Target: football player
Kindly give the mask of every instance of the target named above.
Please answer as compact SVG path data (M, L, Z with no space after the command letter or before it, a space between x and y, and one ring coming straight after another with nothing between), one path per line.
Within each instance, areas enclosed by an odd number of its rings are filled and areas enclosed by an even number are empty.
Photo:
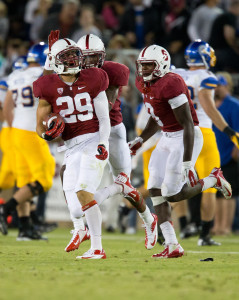
M7 234L6 217L12 211L16 208L18 212L20 225L17 240L21 241L28 240L36 240L43 239L39 233L32 229L30 222L30 202L31 198L49 190L52 184L55 168L55 162L50 152L47 142L39 138L35 131L36 127L36 117L37 101L33 94L32 85L33 81L40 77L42 74L48 47L45 43L41 42L32 46L28 52L27 57L28 67L24 70L16 71L11 74L8 79L8 89L5 100L3 109L4 115L10 127L12 127L12 138L14 146L16 165L16 184L18 189L10 200L4 205L0 206L0 215L1 227L3 234Z
M216 141L215 135L212 129L212 123L221 131L228 135L236 145L238 148L238 138L235 131L230 127L216 107L214 100L215 89L217 86L217 77L208 69L215 66L216 58L213 50L208 43L200 40L196 40L188 45L185 51L185 58L189 69L177 69L172 71L182 76L185 81L190 93L191 98L199 120L199 126L202 132L204 141L202 149L195 165L199 178L203 178L209 175L213 167L220 167L220 157ZM213 245L221 245L212 239L209 234L215 214L216 204L216 189L212 187L203 191L201 202L201 212L202 228L198 242L198 246Z
M3 155L2 157L0 169L0 189L12 189L15 185L15 158L14 149L12 141L11 132L12 132L11 127L9 127L6 120L2 116L2 126L0 140L1 150ZM2 111L4 102L6 95L8 89L7 78L5 78L0 81L0 109L2 113ZM12 69L13 72L17 70L16 74L20 70L25 69L28 65L26 60L26 56L19 56L13 64Z
M220 190L227 198L231 198L231 189L230 185L224 178L220 169L214 167L209 176L198 181L194 166L203 144L203 139L202 134L198 126L199 122L187 87L182 77L177 74L170 72L170 56L167 50L157 45L153 45L143 48L136 62L137 69L136 86L144 97L144 103L151 116L142 134L129 144L132 154L135 154L145 141L161 128L163 134L151 156L149 164L149 170L150 174L148 182L148 187L162 233L165 239L165 249L160 253L153 255L156 258L168 258L179 257L183 255L184 251L178 242L174 229L171 223L171 209L168 202L177 202L196 195L209 188L214 186ZM123 191L128 195L132 193L137 197L135 190L130 184L125 174L122 174L114 181L123 187Z
M110 128L110 124L108 102L105 91L108 87L108 77L105 71L98 68L94 68L82 70L82 56L81 51L75 42L66 38L55 41L53 44L49 44L49 60L52 68L55 73L42 77L35 81L33 87L35 96L39 98L39 103L37 111L37 132L42 139L51 140L60 135L59 126L57 121L50 129L46 131L43 122L49 113L58 113L64 118L65 126L62 136L66 148L64 161L65 169L63 176L63 189L67 201L76 207L79 201L81 209L84 213L88 224L91 236L91 248L76 259L105 259L106 255L102 247L101 234L102 216L98 205L94 198L94 194L100 183L104 168L108 160L108 155Z
M128 85L129 73L129 69L125 65L115 62L109 61L105 61L105 48L101 39L93 34L89 34L82 37L77 43L83 54L83 69L88 69L93 67L100 68L108 74L109 80L109 86L106 91L106 94L108 99L110 112L111 130L109 141L109 161L114 179L122 172L126 173L129 177L131 170L131 161L129 149L126 140L126 130L122 120L123 120L120 107L121 103L119 99L122 87ZM146 205L144 199L140 196L140 201L130 198L128 199L137 210L144 223L146 235L145 240L145 247L149 249L153 248L157 239L157 219L156 215L150 213L149 209ZM84 224L79 229L79 224L84 222L81 220L72 218L74 225L73 237L65 250L68 251L74 250L78 248L81 241L85 238L83 230L84 230ZM121 188L117 183L103 189L98 190L95 194L95 199L99 205L107 198L115 195L121 192ZM72 216L74 216L75 207L71 207L71 205L68 201L68 206Z

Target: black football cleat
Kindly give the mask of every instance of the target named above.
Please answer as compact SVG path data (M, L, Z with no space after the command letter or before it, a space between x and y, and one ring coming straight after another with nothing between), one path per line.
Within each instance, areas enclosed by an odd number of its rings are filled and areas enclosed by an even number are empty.
M43 240L47 241L49 240L45 237L42 237L39 232L38 232L34 230L30 229L28 230L20 230L17 238L15 239L18 241L26 241L39 240Z
M221 246L221 243L214 241L209 235L205 237L200 237L198 241L198 246Z

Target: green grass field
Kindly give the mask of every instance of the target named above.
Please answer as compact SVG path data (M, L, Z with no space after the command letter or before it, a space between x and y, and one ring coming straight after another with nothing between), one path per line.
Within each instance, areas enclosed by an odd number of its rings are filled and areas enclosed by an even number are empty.
M143 230L132 236L120 234L103 234L103 246L107 256L107 260L75 260L76 256L83 253L89 249L90 245L89 241L84 242L77 251L67 253L63 250L71 237L68 229L58 229L48 235L49 241L21 242L16 242L17 231L10 229L9 236L0 236L0 300L25 299L54 299L111 299L115 300L122 299L186 299L239 299L239 237L233 236L216 238L224 244L220 247L196 247L197 238L180 241L186 252L182 258L174 259L152 259L151 255L160 251L162 247L157 244L154 249L149 251L144 248L144 234ZM209 257L215 258L213 262L201 262L200 260Z

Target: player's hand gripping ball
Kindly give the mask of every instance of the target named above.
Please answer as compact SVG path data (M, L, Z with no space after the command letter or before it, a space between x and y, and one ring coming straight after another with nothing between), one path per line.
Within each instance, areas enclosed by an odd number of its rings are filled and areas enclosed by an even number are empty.
M60 136L64 130L65 126L65 124L64 120L62 116L56 113L50 113L43 122L44 127L45 125L46 131L42 134L42 138L43 138L48 141L50 141Z

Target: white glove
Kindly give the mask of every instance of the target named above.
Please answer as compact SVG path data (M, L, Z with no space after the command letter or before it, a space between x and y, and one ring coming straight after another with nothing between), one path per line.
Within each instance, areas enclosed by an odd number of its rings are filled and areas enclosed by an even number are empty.
M182 181L185 182L186 180L187 185L192 187L196 185L198 181L198 177L196 173L193 165L191 161L187 161L182 163Z
M132 155L136 155L137 150L141 147L143 143L143 139L141 137L137 137L132 141L128 142L129 150L130 148L130 154Z

